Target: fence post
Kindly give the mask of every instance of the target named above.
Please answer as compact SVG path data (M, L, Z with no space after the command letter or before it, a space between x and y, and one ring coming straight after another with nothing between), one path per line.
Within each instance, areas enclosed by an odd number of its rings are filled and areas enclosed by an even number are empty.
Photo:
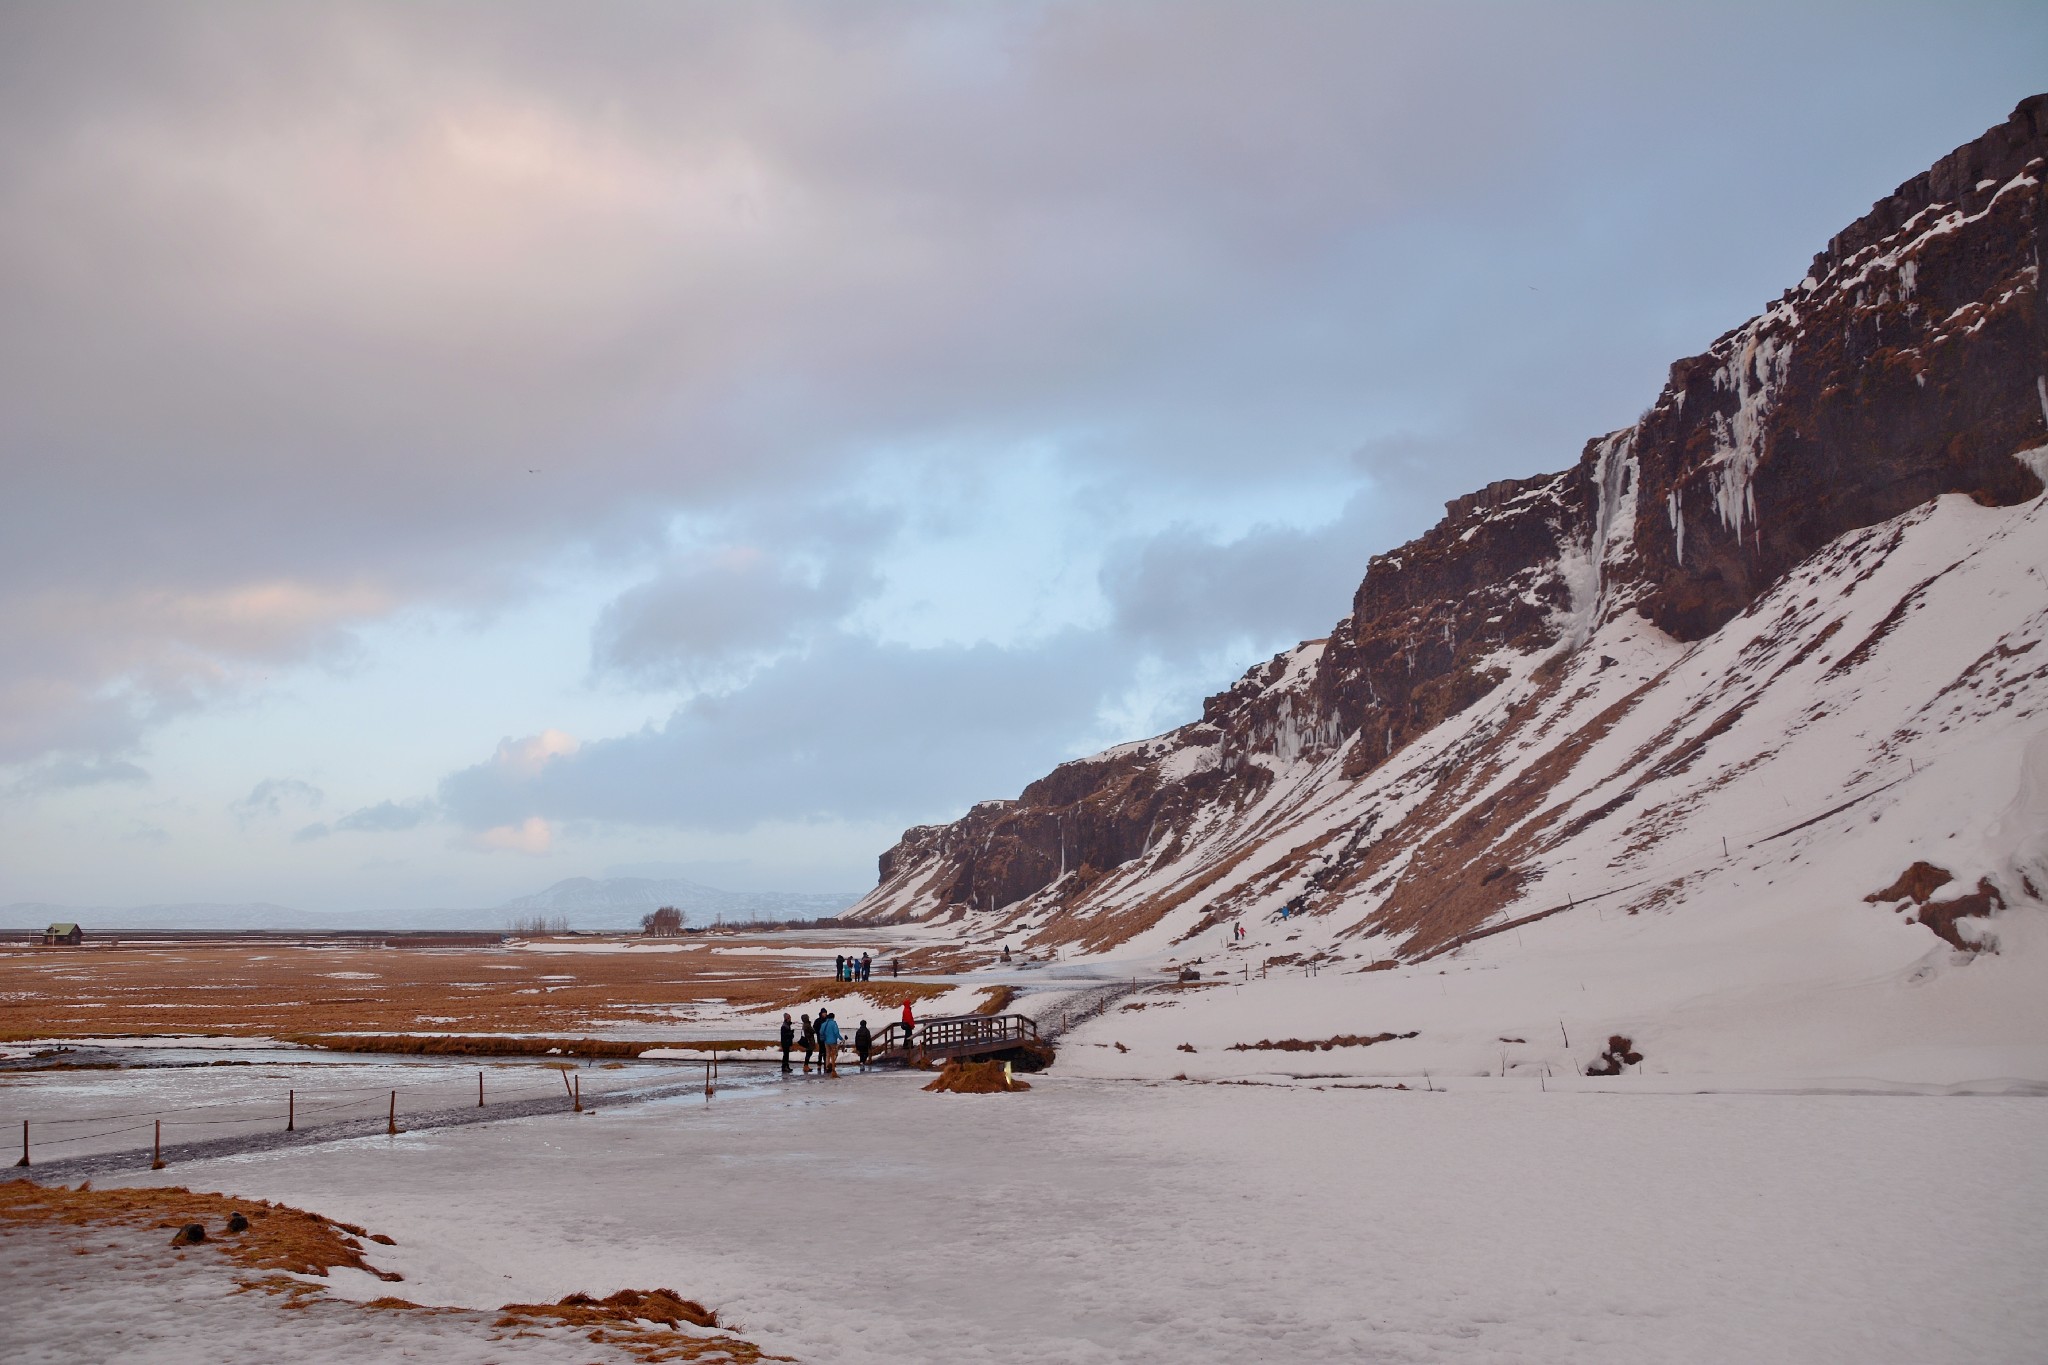
M399 1131L396 1126L395 1119L396 1090L392 1090L390 1094L390 1104L387 1123L387 1135L396 1135Z
M288 1117L287 1132L295 1131L295 1089L290 1089L288 1093Z
M24 1118L22 1127L23 1139L22 1155L19 1161L15 1164L19 1167L30 1167L29 1142L29 1121Z
M584 1113L580 1098L580 1073L577 1073L574 1078L573 1099L575 1113Z
M155 1133L153 1151L152 1170L159 1170L164 1169L166 1164L161 1158L161 1119L156 1119L155 1124Z
M485 1107L484 1090L484 1073L481 1068L478 1073L478 1107Z

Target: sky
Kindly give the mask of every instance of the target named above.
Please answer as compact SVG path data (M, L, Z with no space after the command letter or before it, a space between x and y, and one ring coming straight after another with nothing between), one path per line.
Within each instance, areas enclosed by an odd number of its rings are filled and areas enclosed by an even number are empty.
M1344 615L1369 557L1427 529L1449 498L1494 479L1556 470L1650 405L1668 369L1793 285L1831 233L2048 83L2048 8L2012 5L1118 3L0 6L0 905L269 901L321 913L491 905L571 876L676 875L737 889L862 890L900 831L1015 792L1060 761L1196 719L1203 695Z

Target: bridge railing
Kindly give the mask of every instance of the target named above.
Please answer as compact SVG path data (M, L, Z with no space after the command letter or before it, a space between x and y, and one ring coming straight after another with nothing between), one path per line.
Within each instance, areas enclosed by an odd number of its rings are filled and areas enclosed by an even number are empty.
M1024 1015L972 1015L920 1019L911 1030L898 1021L875 1035L874 1056L879 1059L908 1061L915 1065L939 1059L1000 1051L1038 1041L1037 1023Z

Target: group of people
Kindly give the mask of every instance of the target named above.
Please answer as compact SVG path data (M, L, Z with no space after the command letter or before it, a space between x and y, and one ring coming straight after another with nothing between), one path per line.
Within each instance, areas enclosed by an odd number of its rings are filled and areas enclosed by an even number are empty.
M792 1073L791 1056L793 1048L801 1047L803 1073L810 1074L815 1052L821 1074L834 1078L839 1076L837 1068L843 1033L837 1019L829 1009L821 1009L815 1023L809 1014L802 1015L800 1029L785 1012L779 1034L783 1074ZM859 1022L851 1041L861 1070L870 1068L873 1049L873 1036L865 1019Z
M872 960L870 954L864 953L857 959L845 954L836 958L836 979L840 981L855 982L863 982L871 979Z
M790 1013L783 1014L779 1034L782 1073L792 1073L792 1051L800 1049L803 1074L811 1074L814 1053L820 1073L831 1078L838 1078L837 1064L844 1032L830 1009L821 1009L816 1021L808 1014L801 1015L801 1026L792 1021ZM853 1035L852 1044L861 1071L868 1070L872 1065L874 1038L866 1020L861 1019ZM906 997L902 1006L903 1039L907 1045L916 1027L912 1001Z

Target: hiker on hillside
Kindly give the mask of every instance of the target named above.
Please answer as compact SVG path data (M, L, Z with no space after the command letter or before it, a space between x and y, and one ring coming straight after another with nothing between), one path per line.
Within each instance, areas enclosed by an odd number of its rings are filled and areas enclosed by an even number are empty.
M819 1028L819 1040L822 1048L824 1073L830 1077L837 1078L836 1064L839 1047L840 1031L838 1023L828 1010L821 1013Z
M900 975L900 957L892 958L891 969L891 973L892 977Z
M779 1033L779 1040L781 1056L781 1072L788 1075L792 1070L790 1062L792 1048L796 1037L795 1029L789 1014L786 1011L782 1017Z
M803 1058L803 1072L808 1075L811 1070L811 1059L816 1043L816 1037L814 1025L810 1015L806 1014L802 1016L800 1043Z
M866 1020L862 1018L857 1027L854 1038L854 1045L861 1071L869 1070L873 1042L872 1034Z

